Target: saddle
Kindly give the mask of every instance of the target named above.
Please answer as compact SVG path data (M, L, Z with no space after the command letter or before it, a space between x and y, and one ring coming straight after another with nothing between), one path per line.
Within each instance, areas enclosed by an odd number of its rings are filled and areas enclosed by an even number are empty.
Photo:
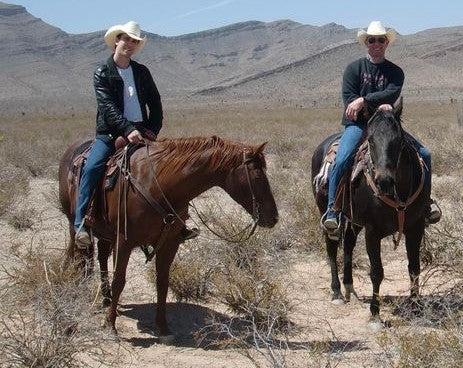
M93 193L90 200L85 218L86 225L92 226L95 217L94 213L96 207L95 202L96 194L100 189L104 192L113 190L119 176L121 167L124 166L126 170L130 170L130 158L143 144L129 144L127 140L119 140L119 137L115 144L116 151L107 161L105 173ZM93 141L88 140L78 147L74 156L71 161L71 166L68 175L68 182L69 198L71 198L71 212L75 214L76 198L83 168L88 158Z
M348 199L350 194L350 184L355 183L363 172L367 167L369 159L369 153L367 141L362 137L362 142L355 154L353 164L351 168L345 172L338 186L333 207L337 211L342 210L344 201ZM332 166L335 161L337 151L339 146L340 136L332 141L324 158L323 163L319 172L314 178L314 183L316 192L323 190L327 192L328 181Z

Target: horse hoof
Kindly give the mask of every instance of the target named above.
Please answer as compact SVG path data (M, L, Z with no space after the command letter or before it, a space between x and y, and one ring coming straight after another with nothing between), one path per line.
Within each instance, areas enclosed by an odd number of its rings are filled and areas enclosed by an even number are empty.
M115 336L119 335L118 334L117 330L114 325L105 318L101 323L101 328L107 330L113 334Z
M331 302L334 305L342 305L344 304L344 300L341 298L334 298L336 299L332 299Z
M165 335L159 336L159 343L163 344L164 345L172 345L174 343L175 339L174 335L170 334L169 335Z
M102 303L102 307L105 308L109 307L111 304L111 299L106 297L104 299L103 297Z
M345 297L346 303L351 301L352 300L351 298L352 294L353 296L354 301L359 301L359 298L357 294L354 289L353 285L351 284L345 284Z
M378 331L383 329L384 327L384 326L382 322L378 317L378 319L374 318L376 319L371 319L368 323L369 328L374 331Z

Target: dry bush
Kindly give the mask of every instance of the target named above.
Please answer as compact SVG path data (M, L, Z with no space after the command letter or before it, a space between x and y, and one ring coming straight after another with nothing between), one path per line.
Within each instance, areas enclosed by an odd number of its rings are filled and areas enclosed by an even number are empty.
M214 297L229 308L233 312L241 316L246 320L251 320L258 326L263 323L269 323L269 318L276 329L286 328L289 322L289 300L284 290L283 284L278 280L271 278L265 271L255 267L248 269L239 268L231 259L229 264L223 266L226 268L215 274L213 279L214 287Z
M4 119L0 121L0 164L2 168L0 175L0 216L4 214L13 201L27 195L29 181L31 177L46 176L57 178L57 169L59 160L71 142L78 138L94 136L94 117L87 116L71 117L67 116L63 117L55 116L32 115L18 117L7 121Z
M174 295L177 302L186 301L207 301L208 270L204 269L204 265L196 260L191 262L185 261L175 261L171 266L169 282L169 286Z
M440 222L427 228L421 250L421 259L424 266L422 272L423 287L427 286L440 289L446 289L463 285L463 239L461 231L463 224L463 201L453 201L452 206L455 212L451 213L444 211L443 216Z
M17 167L6 161L5 157L0 153L0 164L2 168L0 171L0 216L4 215L8 209L18 198L22 198L27 195L29 188L29 179L27 173L24 169ZM2 146L0 141L0 152Z
M25 231L23 230L31 229L34 224L35 219L37 215L37 211L32 207L27 207L18 209L9 215L8 224L14 228L20 231Z
M82 367L94 364L101 366L110 366L117 361L118 353L114 354L114 338L101 329L94 326L99 324L91 303L95 298L96 288L89 280L82 280L80 275L73 266L63 272L60 266L62 258L53 253L32 251L20 253L18 248L13 248L8 256L12 265L3 271L0 319L0 365L10 367Z
M268 231L257 231L253 236L238 243L229 243L216 248L216 266L212 275L211 282L213 286L211 289L214 299L225 305L234 313L238 315L245 321L250 321L258 327L262 324L266 325L271 323L273 331L281 331L288 328L290 324L289 315L291 307L287 293L288 289L283 282L283 273L286 268L284 252ZM240 222L229 218L223 218L214 221L215 229L220 228L220 232L226 238L230 239L237 229L232 225Z
M180 250L177 255L171 266L169 276L169 288L173 294L176 302L186 302L190 301L203 302L207 301L209 297L210 286L209 282L213 267L204 256L204 252L196 248L188 248L185 250ZM153 263L153 267L148 268L147 280L152 284L156 286L156 276L155 267Z
M459 318L450 318L438 329L434 328L430 328L425 324L415 322L410 325L404 326L399 326L382 332L378 337L378 343L384 351L379 362L379 366L386 367L414 368L429 367L446 367L455 368L463 366L463 331L461 317Z

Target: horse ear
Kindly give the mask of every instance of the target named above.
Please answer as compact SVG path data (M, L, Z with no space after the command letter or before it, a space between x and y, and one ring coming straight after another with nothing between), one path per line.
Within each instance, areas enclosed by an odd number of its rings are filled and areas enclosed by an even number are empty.
M264 152L263 151L268 142L263 142L265 143L260 144L262 145L256 146L254 150L255 154L259 154Z
M395 116L398 121L400 121L403 109L403 96L400 96L399 100L395 106L393 111Z

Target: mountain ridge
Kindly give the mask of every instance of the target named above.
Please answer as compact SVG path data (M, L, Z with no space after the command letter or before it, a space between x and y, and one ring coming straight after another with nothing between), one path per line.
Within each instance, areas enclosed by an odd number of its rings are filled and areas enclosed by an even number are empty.
M339 88L343 69L351 61L364 55L366 50L356 42L356 29L349 29L333 22L320 26L306 25L287 19L271 22L247 21L209 30L171 37L146 32L148 41L142 53L134 57L150 69L164 100L170 103L194 103L254 101L292 101L300 105L312 105L316 102L339 103ZM110 53L103 41L104 31L78 34L70 34L31 15L24 6L0 2L0 31L5 40L0 46L0 101L3 110L8 108L21 109L56 105L60 108L74 108L94 106L92 76L95 68L109 57ZM406 82L402 93L408 98L445 99L463 97L463 78L459 62L463 56L463 26L423 30L413 35L398 35L396 43L388 51L388 59L400 65L405 70Z

